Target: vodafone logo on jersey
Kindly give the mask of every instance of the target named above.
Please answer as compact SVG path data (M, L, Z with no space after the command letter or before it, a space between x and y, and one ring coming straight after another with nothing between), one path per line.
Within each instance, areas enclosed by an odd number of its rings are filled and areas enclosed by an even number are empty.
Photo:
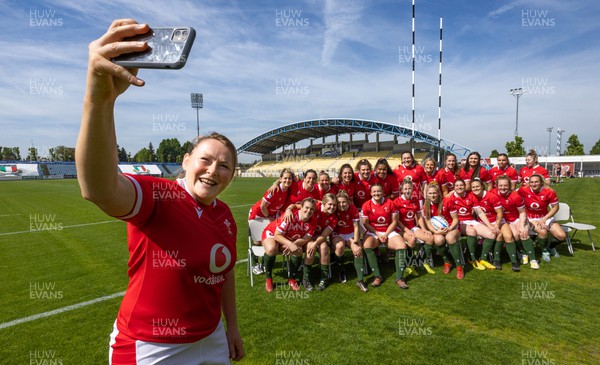
M468 209L464 207L460 207L462 208L458 208L460 209L458 210L461 215L464 215L468 213Z
M342 227L346 227L347 225L345 221L341 220L338 222L338 226Z
M361 190L358 190L360 191L356 191L358 192L356 193L359 198L364 198L365 196L365 192Z
M378 217L377 220L377 222L381 224L386 223L386 218L384 217Z
M412 211L408 211L406 215L408 217L406 218L413 219L415 215L416 214Z
M533 210L538 210L540 207L538 203L535 202L530 204L530 208Z
M210 271L215 274L219 273L223 271L230 265L232 257L231 253L227 247L222 244L218 243L211 248L210 257Z

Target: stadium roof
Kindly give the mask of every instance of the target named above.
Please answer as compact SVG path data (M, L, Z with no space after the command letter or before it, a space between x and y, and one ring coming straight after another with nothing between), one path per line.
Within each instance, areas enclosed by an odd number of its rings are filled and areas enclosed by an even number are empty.
M238 149L238 153L265 154L271 153L278 148L311 138L318 138L342 134L357 133L371 133L376 132L398 136L406 138L411 138L413 133L413 129L381 122L369 120L332 118L330 119L319 119L303 121L290 124L268 131L254 138L247 142ZM440 142L440 147L455 154L460 157L466 157L471 150L466 147L442 138L438 143L438 138L421 131L415 130L414 133L415 141L420 142L424 142L437 147Z

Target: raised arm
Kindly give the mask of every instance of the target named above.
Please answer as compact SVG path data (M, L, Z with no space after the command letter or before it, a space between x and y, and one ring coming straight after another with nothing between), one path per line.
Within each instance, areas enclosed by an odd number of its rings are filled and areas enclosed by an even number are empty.
M148 32L147 24L140 25L133 19L121 19L113 22L107 32L89 45L89 60L81 126L76 148L76 166L81 193L84 198L91 201L111 216L121 216L127 214L133 206L135 198L135 191L129 179L119 174L117 165L118 161L114 117L114 107L117 97L131 85L144 86L144 81L136 77L137 70L124 68L111 62L110 59L121 54L144 50L148 45L144 42L122 42L124 38Z

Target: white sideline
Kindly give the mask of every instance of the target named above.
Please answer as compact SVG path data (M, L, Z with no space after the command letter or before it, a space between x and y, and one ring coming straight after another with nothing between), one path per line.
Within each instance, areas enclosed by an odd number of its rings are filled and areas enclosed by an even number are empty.
M7 322L0 323L0 329L8 328L9 327L20 324L51 316L65 312L81 308L89 305L123 296L124 296L125 292L120 292L114 294L98 298L88 301L79 303L50 311L41 313ZM242 263L247 262L247 259L244 259L236 261L236 265Z

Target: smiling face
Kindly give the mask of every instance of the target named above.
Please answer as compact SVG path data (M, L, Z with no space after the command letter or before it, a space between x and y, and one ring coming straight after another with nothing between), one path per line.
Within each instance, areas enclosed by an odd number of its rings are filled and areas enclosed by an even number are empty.
M454 185L454 190L457 194L461 196L464 195L466 187L465 182L461 180L457 180Z
M309 200L305 200L300 209L300 217L303 222L308 222L314 213L315 209L315 205L313 201Z
M371 174L371 169L368 164L364 164L360 166L360 170L359 171L360 175L363 180L367 180L370 178Z
M539 176L535 175L534 175L529 178L529 185L535 192L539 192L541 190L542 186L542 182Z
M427 198L432 202L436 203L439 195L439 191L438 188L430 186L427 190Z
M435 170L435 162L431 160L429 160L425 162L424 167L425 172L429 175L432 175Z
M456 158L454 155L450 155L446 157L445 164L446 166L449 170L453 170L456 166Z
M373 185L370 190L372 198L377 202L379 202L382 200L383 196L383 190L382 186L378 185Z
M498 179L496 182L498 191L500 194L505 196L509 193L510 189L510 181L509 181L505 179Z
M471 190L477 197L481 197L483 195L483 191L484 191L482 183L478 180L475 180L471 182Z
M349 206L349 202L347 198L346 197L338 196L337 199L338 209L339 211L344 212L348 210Z
M323 202L321 207L321 211L329 215L334 213L337 207L337 201L334 199L333 199L326 202L325 201Z
M402 193L406 199L410 199L412 196L413 188L413 184L411 183L403 183L401 189Z
M413 165L414 161L413 157L412 157L411 153L406 152L402 154L402 163L405 167L409 167Z
M291 173L287 172L285 173L284 173L280 179L280 182L283 189L285 190L289 189L292 184L293 180L293 176Z
M508 163L508 158L505 156L498 156L497 159L497 164L500 169L504 169L507 167Z
M375 174L378 178L385 179L387 176L387 166L384 164L380 164L376 166L375 170Z
M348 167L342 170L341 177L343 182L347 183L351 181L353 177L353 173L354 175L352 168Z
M476 154L470 154L468 158L468 163L470 167L475 167L479 165L480 163L480 157Z
M192 197L203 204L207 205L211 204L214 200L229 184L232 181L235 169L234 160L232 153L226 145L220 141L212 138L208 138L200 142L190 154L186 154L183 159L182 166L186 173L185 178L186 186Z
M317 180L317 177L315 173L311 172L306 174L304 181L305 186L307 190L312 190Z
M330 181L329 176L325 174L321 174L319 177L319 181L318 183L321 189L321 190L326 191L330 188Z

